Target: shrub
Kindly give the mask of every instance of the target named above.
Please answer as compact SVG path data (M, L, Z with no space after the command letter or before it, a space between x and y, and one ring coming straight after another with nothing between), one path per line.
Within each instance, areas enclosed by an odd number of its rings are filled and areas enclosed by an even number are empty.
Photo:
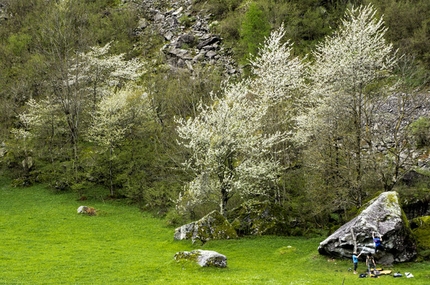
M430 146L430 119L427 117L420 117L420 118L411 124L411 132L418 148L421 148L426 146Z

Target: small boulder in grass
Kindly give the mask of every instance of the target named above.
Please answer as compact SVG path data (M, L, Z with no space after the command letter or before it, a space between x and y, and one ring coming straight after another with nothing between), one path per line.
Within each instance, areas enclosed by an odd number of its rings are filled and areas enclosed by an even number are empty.
M96 215L96 211L95 208L86 206L80 206L79 208L78 206L77 213L82 214L86 214L92 216Z
M215 251L197 249L199 250L194 250L190 252L186 251L179 252L175 254L174 258L176 261L185 260L193 261L197 263L202 267L208 267L210 266L223 268L227 267L227 257Z

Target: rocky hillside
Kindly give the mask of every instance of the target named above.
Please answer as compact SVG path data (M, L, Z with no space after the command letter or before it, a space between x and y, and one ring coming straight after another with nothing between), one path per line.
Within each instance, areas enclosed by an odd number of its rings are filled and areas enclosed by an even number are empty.
M136 31L136 35L152 33L163 38L164 43L160 50L166 56L167 62L172 68L184 68L192 71L197 64L206 65L216 65L221 66L227 75L233 75L241 72L231 55L231 51L223 46L223 40L221 36L212 33L210 27L214 24L211 19L211 15L205 10L197 11L193 9L192 0L167 1L159 0L147 0L140 4L134 3L140 12L140 19Z

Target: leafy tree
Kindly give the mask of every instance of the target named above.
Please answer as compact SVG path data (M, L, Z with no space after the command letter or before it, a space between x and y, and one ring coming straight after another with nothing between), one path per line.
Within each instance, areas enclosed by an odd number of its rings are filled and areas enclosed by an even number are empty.
M110 196L115 196L113 179L114 177L113 160L117 159L117 155L115 155L115 150L124 142L127 132L130 132L134 125L143 125L145 119L154 119L151 111L147 93L142 94L136 90L130 89L124 89L117 92L112 91L109 95L103 97L97 104L92 123L88 131L87 137L90 141L95 142L100 149L100 153L108 153L108 162Z
M247 199L257 196L267 196L270 189L276 188L281 167L273 151L273 147L286 140L287 136L285 132L278 131L270 132L265 131L265 118L270 107L281 101L291 97L290 92L302 85L302 73L305 67L298 59L290 57L291 47L286 43L280 43L285 31L282 26L267 39L257 58L252 61L252 70L255 78L226 86L223 97L215 98L212 104L201 104L197 107L199 112L196 117L186 120L182 118L177 120L178 125L177 129L179 136L182 140L180 143L191 151L191 156L184 165L195 173L195 179L188 184L188 193L197 204L207 200L219 199L220 203L220 210L225 216L227 209L227 202L236 192L243 198Z
M239 193L243 196L262 194L276 182L278 163L267 157L268 149L283 139L283 135L279 133L268 135L263 134L261 121L267 110L267 105L260 101L247 98L249 90L243 83L239 83L225 89L225 97L217 100L211 105L199 105L198 108L200 112L197 117L186 120L178 119L178 126L177 130L184 146L191 150L191 158L186 162L186 166L195 172L196 177L189 185L189 194L199 201L209 198L212 194L220 200L220 210L225 216L227 203L234 193Z
M387 38L393 43L395 48L399 49L402 53L415 56L416 60L415 64L420 64L427 69L430 63L428 50L430 49L429 44L430 33L429 24L430 2L425 0L406 1L406 0L382 0L380 1L366 1L373 3L384 17L386 24L389 28L387 32Z
M240 30L241 44L246 52L244 52L245 56L248 56L249 54L254 55L257 53L259 46L264 40L264 38L270 34L270 25L268 21L265 13L255 2L250 3L247 11L244 16L243 22L242 22Z
M258 52L257 56L250 60L252 78L251 85L251 89L269 102L276 103L286 100L291 100L295 91L305 87L305 77L307 70L307 65L302 62L298 57L293 57L292 45L289 41L285 42L282 41L286 32L283 24L278 29L272 32L266 39Z
M45 153L45 159L49 157L52 163L66 160L72 163L73 177L78 178L77 168L78 170L80 136L89 127L91 114L95 111L100 100L109 93L109 89L115 88L119 90L126 82L136 80L142 73L143 64L136 59L132 60L124 60L124 55L108 55L110 44L101 47L93 47L88 53L80 53L63 63L67 70L60 69L62 73L57 78L53 78L53 90L51 94L40 100L29 100L27 113L33 117L31 128L34 136L39 142L43 142L47 145L38 144L38 150L51 150ZM54 158L52 150L64 148L64 137L69 137L69 141L72 148L72 155L67 154L63 157ZM43 152L40 153L43 158Z
M382 99L375 105L374 128L372 147L376 149L373 162L375 166L375 174L377 174L378 180L382 182L385 191L391 191L393 188L405 174L415 167L417 163L417 156L425 151L419 149L420 145L414 145L415 141L419 142L419 139L416 127L425 122L422 117L417 120L415 119L420 115L420 110L427 100L425 94L412 92L408 93L400 92L394 94Z
M397 59L393 54L392 44L387 44L384 38L386 30L383 25L383 19L376 19L374 7L369 5L349 9L338 31L318 46L314 55L316 60L311 68L310 83L310 92L311 96L309 112L301 119L302 132L297 135L304 134L312 141L314 152L314 160L312 164L315 170L325 172L325 183L338 190L342 201L345 201L343 193L347 192L350 199L355 205L361 206L364 195L364 185L370 158L368 152L364 152L365 146L370 146L373 141L371 130L374 116L373 103L379 99L394 84L390 80Z

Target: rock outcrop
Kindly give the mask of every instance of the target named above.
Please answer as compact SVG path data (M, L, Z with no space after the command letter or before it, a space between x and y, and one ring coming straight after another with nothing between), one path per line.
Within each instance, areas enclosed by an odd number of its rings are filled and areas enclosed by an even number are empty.
M155 31L164 39L165 43L161 50L164 54L169 65L173 68L187 69L193 72L195 64L212 65L216 65L221 66L225 74L233 75L241 72L231 55L231 51L222 46L222 38L218 35L212 33L210 28L212 24L211 15L205 11L193 11L192 0L182 0L166 2L154 0L143 1L140 7L142 14L141 18L135 32L138 35L148 30Z
M350 258L355 248L359 252L363 252L363 256L367 253L375 253L372 235L373 232L382 237L382 243L386 250L376 252L375 257L378 263L385 264L391 264L394 262L404 262L412 260L416 255L416 248L414 240L406 218L399 204L399 198L397 192L383 192L376 198L369 202L367 207L356 217L341 227L319 245L318 250L320 254L328 255L336 257Z
M202 267L206 267L210 266L223 268L227 267L227 257L215 251L204 250L198 249L200 250L194 250L190 252L186 251L179 252L175 254L174 258L176 261L187 260L196 262Z
M230 212L231 219L234 219L231 224L239 235L279 235L290 234L291 225L288 221L288 217L286 211L281 206L267 202L256 202L248 201Z
M177 240L191 239L193 243L199 240L204 243L210 240L219 239L228 239L237 238L237 233L228 221L224 217L224 216L217 211L213 211L201 219L197 221L184 225L175 229L174 239Z

